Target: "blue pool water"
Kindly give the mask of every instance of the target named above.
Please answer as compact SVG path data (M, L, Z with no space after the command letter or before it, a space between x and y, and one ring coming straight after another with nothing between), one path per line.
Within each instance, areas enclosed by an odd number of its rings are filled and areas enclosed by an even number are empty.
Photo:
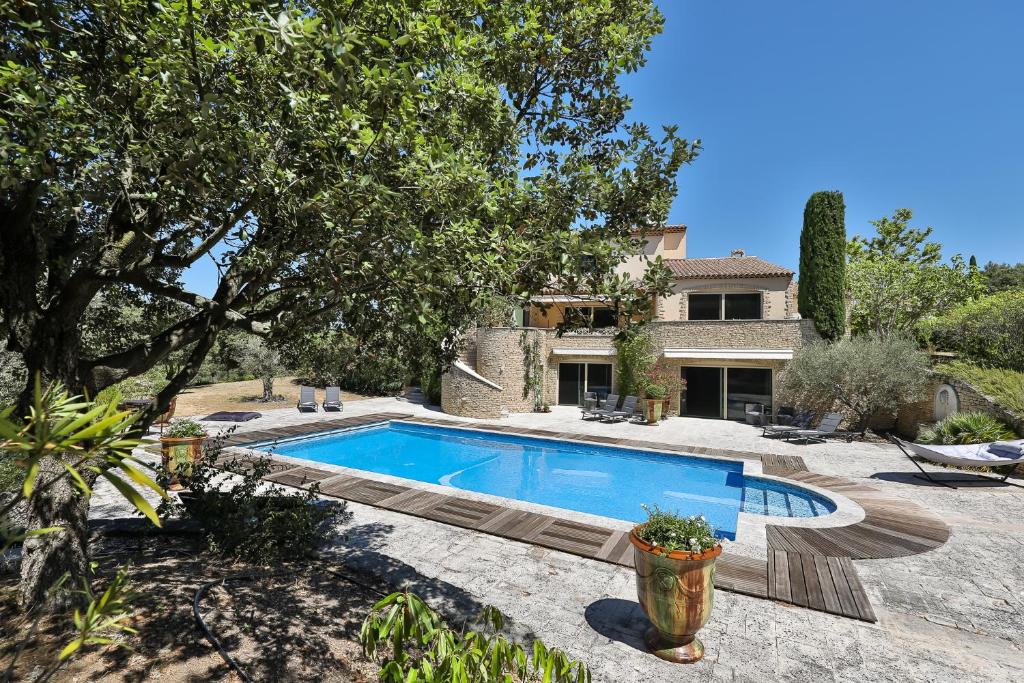
M808 517L826 515L836 510L833 502L806 489L742 475L743 463L511 435L478 432L397 422L256 447L260 450L326 463L630 521L643 521L646 516L640 504L654 505L686 515L703 514L724 538L735 539L738 512L787 517Z

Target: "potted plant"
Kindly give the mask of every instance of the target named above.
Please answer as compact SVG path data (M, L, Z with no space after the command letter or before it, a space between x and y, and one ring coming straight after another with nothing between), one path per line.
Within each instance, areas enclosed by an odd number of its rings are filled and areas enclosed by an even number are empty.
M665 386L656 380L651 380L645 383L644 392L646 404L646 408L647 424L656 424L661 418L663 410L663 403L667 396L667 392Z
M203 445L207 436L206 429L196 421L188 419L180 419L172 421L160 438L162 460L164 469L168 472L171 480L169 488L173 490L180 490L184 487L180 480L186 480L190 476L193 464L200 461L202 457Z
M709 619L713 605L715 562L722 551L721 542L714 534L714 528L701 516L686 517L662 511L656 506L652 509L645 507L649 520L631 530L630 540L634 548L634 560L638 597L642 609L653 625L646 633L647 644L655 655L669 661L684 663L696 662L703 657L704 649L696 635Z

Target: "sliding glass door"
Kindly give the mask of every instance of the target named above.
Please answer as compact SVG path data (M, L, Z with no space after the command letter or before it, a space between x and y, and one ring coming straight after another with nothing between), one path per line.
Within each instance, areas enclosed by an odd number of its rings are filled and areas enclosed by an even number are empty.
M559 366L558 403L564 405L582 405L584 394L588 392L595 392L598 398L602 400L611 392L612 384L612 364L605 363L561 362Z
M686 366L681 369L683 378L686 382L686 389L681 395L682 416L721 418L744 420L747 404L762 404L770 414L772 407L772 370L762 368Z

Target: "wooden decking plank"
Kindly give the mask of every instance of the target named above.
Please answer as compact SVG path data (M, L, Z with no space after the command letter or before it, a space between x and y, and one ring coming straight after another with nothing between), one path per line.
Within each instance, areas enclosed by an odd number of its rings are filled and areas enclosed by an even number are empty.
M874 623L876 619L873 609L860 581L855 567L849 558L839 558L839 564L846 578L846 583L850 588L852 596L857 611L856 617Z
M839 557L827 557L826 559L838 600L840 609L839 614L857 619L858 612L853 597L852 592L841 563Z
M308 488L309 485L327 478L331 477L334 473L324 470L308 467L299 467L268 475L263 479L281 484L298 488Z
M715 581L715 586L722 589L762 598L769 597L768 563L765 561L731 554L723 553L716 562Z
M606 540L599 551L597 557L603 560L611 560L620 556L625 549L630 546L629 533L621 531L613 531Z
M769 562L771 564L773 558L774 564L768 578L770 585L774 584L774 590L769 592L774 594L774 599L786 602L792 602L792 591L789 576L788 552L784 551L772 550Z
M813 557L815 572L818 579L824 605L824 611L834 614L841 614L841 606L828 563L827 557L818 555Z
M789 578L792 603L805 608L808 604L807 593L803 571L802 556L798 553L787 553L787 558L789 573Z
M815 566L814 557L810 555L802 554L800 558L802 566L807 598L807 606L812 609L819 611L825 611L826 607L820 582Z

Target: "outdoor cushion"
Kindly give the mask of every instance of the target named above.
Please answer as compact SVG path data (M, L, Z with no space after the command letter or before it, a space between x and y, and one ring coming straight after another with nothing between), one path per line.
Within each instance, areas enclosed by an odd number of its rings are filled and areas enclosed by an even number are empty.
M1009 441L1000 441L992 444L988 450L994 454L1015 458L1024 455L1024 442L1020 441L1013 442Z
M202 419L206 421L245 422L262 417L262 414L258 412L248 412L242 411L238 412L224 411L220 411L211 414Z

